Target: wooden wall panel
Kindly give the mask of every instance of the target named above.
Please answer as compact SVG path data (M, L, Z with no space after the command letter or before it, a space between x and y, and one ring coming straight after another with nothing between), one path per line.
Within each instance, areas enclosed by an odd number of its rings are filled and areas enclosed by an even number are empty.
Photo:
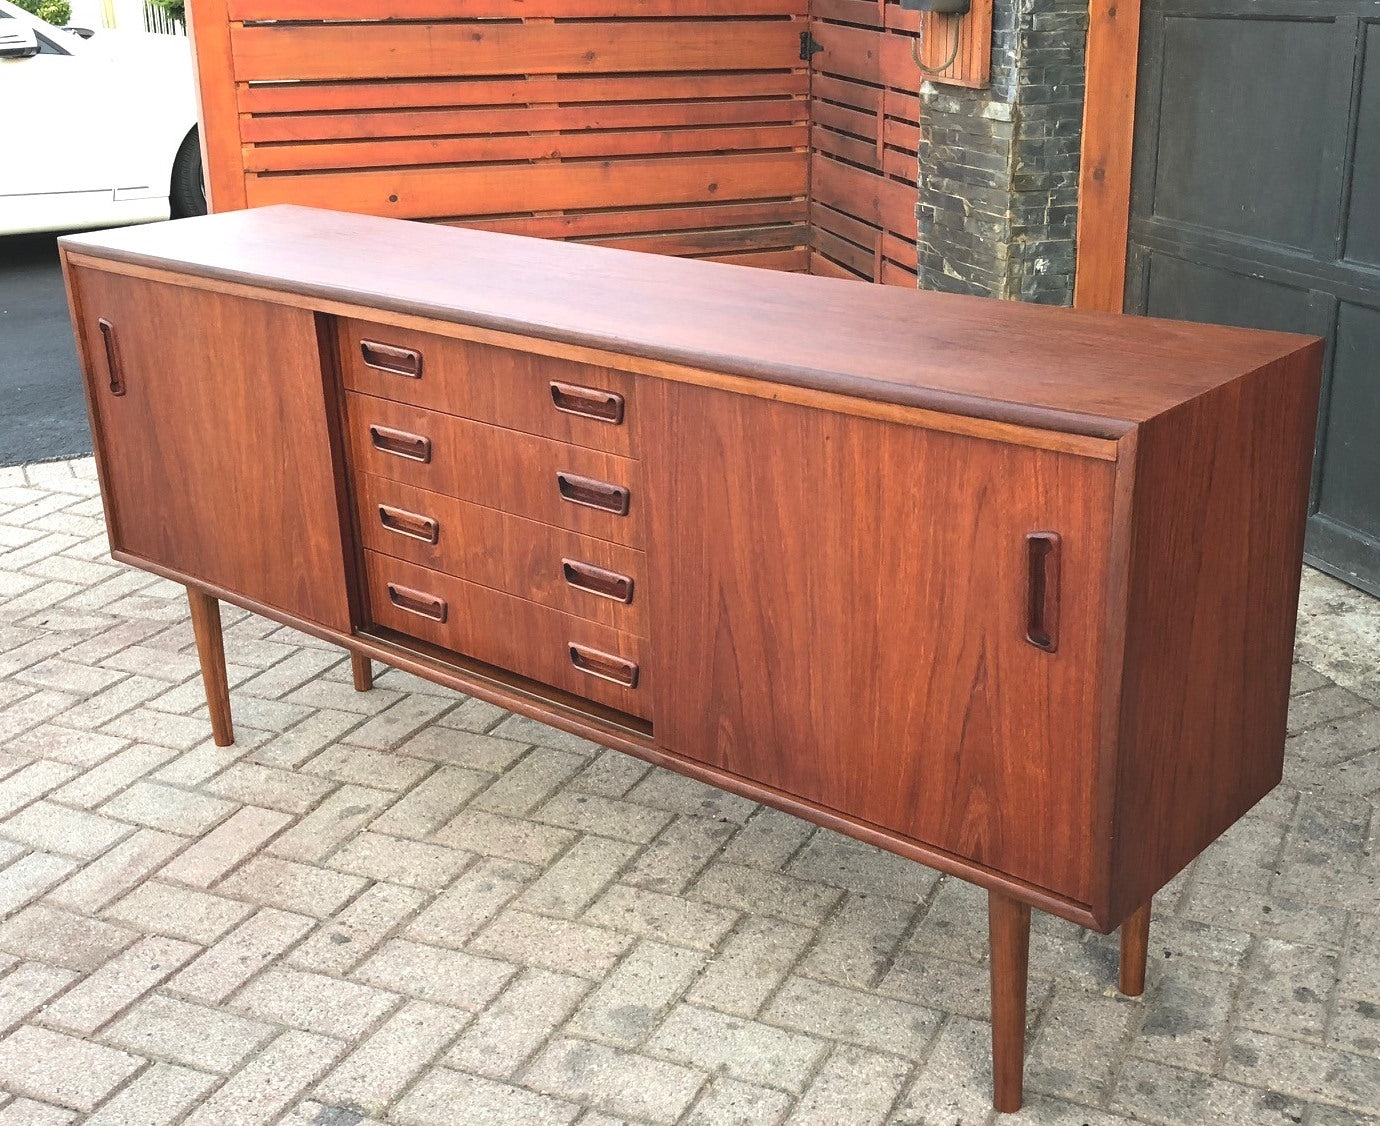
M818 48L812 62L810 112L810 272L913 287L918 283L916 206L918 193L919 89L925 79L966 86L985 86L990 76L991 0L975 0L972 11L961 19L901 10L899 3L885 0L811 0L810 36ZM956 46L955 60L938 75L925 74L915 63L937 68Z

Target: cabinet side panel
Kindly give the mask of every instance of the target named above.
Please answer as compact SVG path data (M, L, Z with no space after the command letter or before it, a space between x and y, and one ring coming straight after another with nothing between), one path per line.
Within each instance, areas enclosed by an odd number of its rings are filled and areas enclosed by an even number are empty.
M1112 877L1113 926L1153 894L1281 780L1308 487L1319 389L1319 344L1205 395L1140 427L1134 494L1125 676L1122 698Z
M347 632L350 628L340 517L315 317L308 311L79 267L71 271L78 300L86 379L105 472L103 487L114 549L275 608ZM112 393L110 364L114 356L123 393Z
M651 526L648 548L658 686L655 733L673 751L1086 903L1094 869L1106 862L1092 828L1097 778L1099 675L1114 471L1113 464L650 379L641 393ZM1062 537L1057 653L1044 652L1027 641L1029 533L1047 531Z

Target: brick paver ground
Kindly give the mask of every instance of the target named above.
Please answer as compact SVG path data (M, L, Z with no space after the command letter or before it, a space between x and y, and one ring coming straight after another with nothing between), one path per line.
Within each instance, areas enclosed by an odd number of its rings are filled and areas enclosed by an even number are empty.
M507 1124L980 1124L990 1115L984 898L961 882L390 670L367 695L353 692L343 652L227 607L227 642L238 745L212 746L182 589L109 561L90 461L0 469L0 1124ZM1313 573L1307 575L1286 782L1156 900L1148 994L1138 1002L1114 994L1115 941L1039 915L1032 946L1029 1106L1014 1122L1099 1126L1128 1122L1349 1126L1380 1121L1380 869L1375 802L1380 782L1380 618L1371 601Z

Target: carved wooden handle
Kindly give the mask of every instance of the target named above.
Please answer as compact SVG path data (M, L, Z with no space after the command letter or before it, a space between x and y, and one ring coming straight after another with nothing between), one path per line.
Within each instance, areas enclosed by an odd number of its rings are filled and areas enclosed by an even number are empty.
M369 429L370 438L374 447L382 452L428 464L431 459L431 442L429 438L408 432L372 424Z
M439 523L436 519L386 505L380 504L378 510L381 525L390 531L431 544L436 544L439 536Z
M566 558L562 560L563 577L569 585L623 603L632 603L634 582L632 577L590 564Z
M366 366L394 374L419 379L422 375L423 359L420 351L363 339L360 344L362 359Z
M393 605L402 610L442 623L446 622L448 611L447 602L440 597L393 583L387 583L388 596Z
M120 396L126 394L126 389L113 325L107 318L100 318L97 323L102 336L106 358L109 389L112 395Z
M613 392L551 380L550 387L553 404L560 411L618 425L623 422L625 405L623 395Z
M562 498L572 503L605 511L622 516L628 514L630 502L629 490L625 487L561 471L556 474L559 492Z
M630 660L570 641L569 646L570 659L574 667L587 674L631 688L636 688L639 676L639 666Z
M1032 645L1051 653L1057 651L1060 601L1060 558L1061 538L1057 532L1033 532L1026 535L1028 568L1027 585L1027 623L1026 638Z

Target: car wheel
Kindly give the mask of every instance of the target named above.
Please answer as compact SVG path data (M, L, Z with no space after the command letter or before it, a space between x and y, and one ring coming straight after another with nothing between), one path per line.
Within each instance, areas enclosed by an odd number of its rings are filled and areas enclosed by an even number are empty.
M202 159L197 128L193 127L181 144L175 158L172 172L170 190L170 205L171 215L174 219L206 214L208 209L204 184Z

